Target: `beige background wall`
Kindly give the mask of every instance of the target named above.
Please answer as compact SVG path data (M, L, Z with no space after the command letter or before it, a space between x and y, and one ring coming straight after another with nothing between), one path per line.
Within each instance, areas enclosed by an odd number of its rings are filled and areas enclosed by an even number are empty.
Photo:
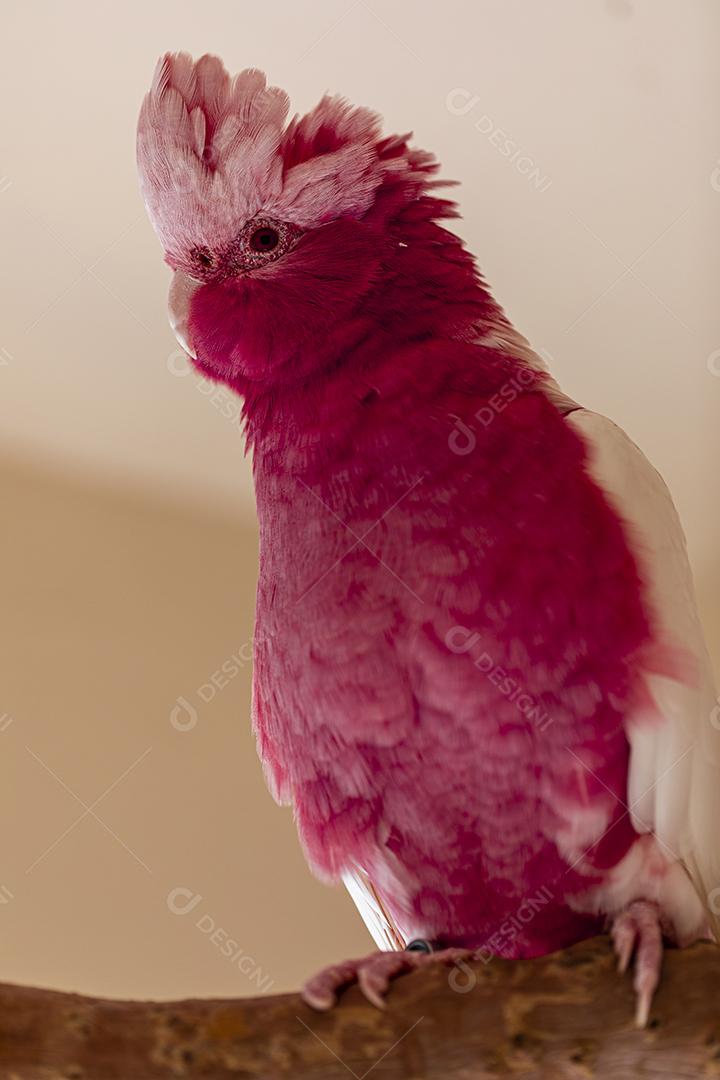
M261 65L305 110L327 87L383 111L389 129L415 129L417 142L437 152L447 176L461 179L462 230L499 297L571 394L623 424L667 477L686 525L711 647L720 656L718 461L720 393L717 241L720 212L719 5L711 0L451 0L440 7L406 0L289 3L77 2L5 3L0 91L6 106L0 137L1 322L0 539L0 978L120 995L240 994L295 986L309 968L368 947L367 936L344 895L313 882L304 866L290 819L266 794L248 729L249 663L255 564L255 537L248 469L229 398L213 399L183 366L164 317L167 274L138 197L133 162L134 119L158 54L168 48L219 52L231 68Z

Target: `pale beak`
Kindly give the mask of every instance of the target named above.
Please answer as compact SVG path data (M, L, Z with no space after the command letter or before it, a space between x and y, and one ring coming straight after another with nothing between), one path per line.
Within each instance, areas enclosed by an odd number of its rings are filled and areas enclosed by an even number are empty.
M170 324L178 342L186 353L193 359L197 359L197 355L191 344L188 326L189 309L191 297L201 284L180 271L176 271L173 276L170 287L168 299L168 312Z

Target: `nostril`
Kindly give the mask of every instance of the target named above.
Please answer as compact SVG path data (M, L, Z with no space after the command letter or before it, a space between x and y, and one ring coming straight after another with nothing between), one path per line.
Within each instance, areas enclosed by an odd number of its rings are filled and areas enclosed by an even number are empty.
M191 253L191 257L196 264L202 268L207 270L215 268L215 258L207 248L200 247L194 249Z

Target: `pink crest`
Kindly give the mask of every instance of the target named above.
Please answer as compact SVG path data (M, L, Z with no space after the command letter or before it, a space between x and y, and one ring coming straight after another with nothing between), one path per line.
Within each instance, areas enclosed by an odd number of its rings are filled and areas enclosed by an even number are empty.
M138 123L137 152L141 188L149 216L171 262L197 245L229 243L245 222L261 212L307 229L340 217L362 217L370 207L380 186L393 174L410 184L416 193L428 184L428 175L436 167L430 155L408 149L406 137L382 139L379 116L367 109L354 107L338 96L325 96L311 112L286 124L289 97L280 88L268 86L264 73L250 68L231 78L218 58L206 54L195 62L188 54L166 54L158 63L150 91L144 99Z

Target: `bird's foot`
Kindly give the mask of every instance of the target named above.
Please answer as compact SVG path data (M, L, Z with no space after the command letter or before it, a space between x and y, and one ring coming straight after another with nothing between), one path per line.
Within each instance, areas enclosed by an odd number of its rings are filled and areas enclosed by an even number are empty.
M385 1009L385 998L392 980L402 975L434 963L441 963L451 966L461 960L472 958L474 952L468 949L450 948L434 951L428 942L412 942L406 951L377 952L360 959L351 960L322 969L305 983L301 991L302 998L312 1008L322 1011L331 1010L336 1003L338 991L356 983L367 1000L380 1009Z
M623 974L627 969L631 958L635 952L634 979L634 988L637 996L636 1025L641 1028L646 1026L654 993L659 983L663 950L662 931L659 910L655 904L644 900L636 900L628 905L626 909L614 918L611 929L611 936L618 959L618 971Z

